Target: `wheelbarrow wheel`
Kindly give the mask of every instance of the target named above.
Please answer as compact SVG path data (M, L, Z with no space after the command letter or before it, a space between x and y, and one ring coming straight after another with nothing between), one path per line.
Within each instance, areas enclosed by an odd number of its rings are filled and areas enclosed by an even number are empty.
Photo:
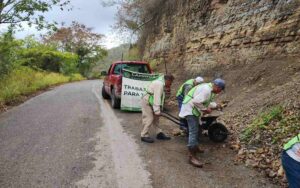
M208 129L208 135L211 140L215 142L222 142L227 139L228 134L228 130L227 129L223 124L219 123L215 123L211 125L210 125Z

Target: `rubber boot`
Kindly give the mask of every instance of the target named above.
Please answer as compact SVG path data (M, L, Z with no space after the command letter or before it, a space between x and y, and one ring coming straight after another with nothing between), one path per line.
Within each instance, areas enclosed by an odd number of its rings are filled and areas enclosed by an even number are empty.
M192 147L194 148L189 148L189 163L194 166L200 168L204 167L203 166L203 162L202 164L201 161L197 158L196 154L198 149L198 147Z

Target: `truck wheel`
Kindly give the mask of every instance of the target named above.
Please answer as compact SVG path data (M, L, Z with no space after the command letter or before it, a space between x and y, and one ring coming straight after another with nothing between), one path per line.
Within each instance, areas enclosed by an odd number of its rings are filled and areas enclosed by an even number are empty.
M105 88L105 87L103 84L102 91L102 96L104 99L108 99L111 97L106 93Z
M215 123L211 125L210 125L208 129L208 135L211 140L215 142L222 142L227 139L228 134L228 130L227 129L223 124L219 123Z
M120 108L120 99L117 98L115 94L115 90L113 87L111 97L111 104L114 109L116 109Z

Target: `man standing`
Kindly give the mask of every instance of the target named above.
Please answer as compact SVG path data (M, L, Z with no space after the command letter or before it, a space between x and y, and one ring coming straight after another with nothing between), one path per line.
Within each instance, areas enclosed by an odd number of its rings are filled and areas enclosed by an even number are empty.
M289 188L299 188L300 186L300 134L297 135L297 136L291 139L288 143L284 145L284 150L282 154L282 165L285 171L287 179L289 184Z
M212 102L216 94L220 93L221 91L225 89L225 81L221 79L216 79L211 83L207 83L199 85L195 87L191 90L189 92L185 97L178 117L184 118L187 120L189 132L188 144L189 158L189 163L196 167L202 167L203 165L197 157L196 153L200 151L198 144L199 144L199 120L201 117L201 113L210 113L212 108L216 108L217 106L216 102Z
M149 130L152 125L156 130L157 135L156 138L162 140L170 140L170 137L166 136L158 126L160 113L161 113L161 108L164 102L164 88L170 88L174 78L172 75L165 75L163 80L162 78L152 81L148 86L146 95L144 95L141 101L142 115L142 123L144 128L143 129L141 133L141 141L149 143L153 143L154 141L149 135Z
M199 76L194 79L190 79L186 81L186 82L182 84L176 94L176 98L178 102L178 106L179 110L180 111L182 104L184 98L191 89L196 86L204 82L204 79L201 77ZM184 119L180 119L180 129L183 130L187 130L186 120Z

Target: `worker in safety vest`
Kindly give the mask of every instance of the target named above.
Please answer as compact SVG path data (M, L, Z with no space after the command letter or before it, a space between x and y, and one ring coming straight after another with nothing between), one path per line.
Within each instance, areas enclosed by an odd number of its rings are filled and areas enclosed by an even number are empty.
M141 101L142 115L142 123L144 128L143 129L141 133L141 141L149 143L153 143L155 141L149 135L149 130L152 125L156 130L156 134L157 134L156 138L162 140L170 140L170 137L166 136L158 126L159 121L159 117L161 113L161 107L163 106L164 100L164 89L166 88L170 88L172 83L174 79L174 76L170 75L166 75L163 77L158 79L151 82L148 87L146 95L144 95Z
M213 108L217 108L217 103L213 102L215 95L219 93L225 89L225 81L218 78L213 81L213 83L204 83L192 88L189 92L185 97L178 117L185 118L187 121L189 132L188 144L189 158L189 163L196 167L202 167L203 163L197 158L196 153L201 152L199 148L199 120L201 117L202 113L211 113Z
M190 79L183 83L180 87L176 94L176 98L178 102L179 111L180 111L184 97L192 88L204 82L204 79L201 77L199 76L194 79Z
M194 79L190 79L183 83L178 90L176 94L176 98L178 102L178 106L179 110L180 111L184 97L192 88L204 82L204 79L201 77L199 76ZM186 120L181 118L180 121L180 129L183 130L187 130L187 127Z
M300 188L300 134L299 134L293 138L288 142L284 145L284 150L282 153L282 165L285 171L287 179L289 184L289 188Z

